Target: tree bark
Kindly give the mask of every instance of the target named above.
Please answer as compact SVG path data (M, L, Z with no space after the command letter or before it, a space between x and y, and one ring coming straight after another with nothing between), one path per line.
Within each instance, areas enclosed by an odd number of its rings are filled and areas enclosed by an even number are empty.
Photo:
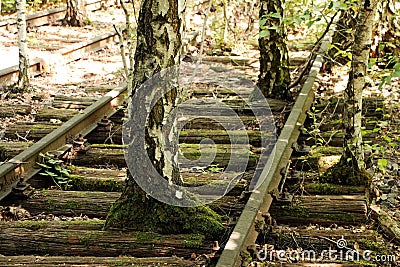
M258 83L258 86L265 96L286 100L291 100L291 94L288 88L290 84L290 76L288 51L286 43L286 32L283 20L283 13L282 0L261 0L260 10L259 14L260 20L260 34L259 39L260 61L260 71Z
M81 27L87 24L88 20L86 13L85 1L83 0L67 0L67 7L66 14L63 20L63 25L65 25Z
M400 54L399 27L399 19L397 15L399 11L398 5L396 1L383 1L382 5L377 8L379 8L378 12L379 16L378 24L375 29L375 35L371 49L371 56L376 58L388 56L384 61L385 65L382 67L391 67L394 63L389 61L393 58L389 55L392 55L398 57ZM387 63L390 66L386 66Z
M128 125L130 134L146 132L145 137L136 136L132 142L135 148L143 149L143 142L151 163L149 163L138 155L131 155L136 167L128 172L127 184L121 196L114 204L106 221L105 228L129 228L141 231L151 231L163 233L200 233L214 238L220 235L224 230L218 215L210 209L205 207L197 207L183 208L168 205L149 196L135 181L134 177L145 177L150 184L157 187L158 183L150 173L155 171L171 183L177 185L183 185L176 163L178 150L176 140L166 140L163 133L164 125L170 113L176 106L181 96L181 89L172 86L172 90L160 92L161 96L152 109L146 121L146 125ZM146 103L153 103L153 92L149 94L143 93L144 89L140 87L144 82L163 70L180 63L182 19L180 15L184 10L178 0L143 0L138 18L137 41L135 56L135 64L132 83L133 97L139 99L137 105L131 105L129 110L131 119L140 121L146 114L142 111L147 110ZM177 133L176 122L170 131L169 135ZM171 84L163 84L167 88L171 88ZM170 155L165 153L168 146ZM164 194L171 193L162 191L158 193ZM165 83L174 83L170 80ZM134 112L139 110L143 112Z
M26 16L25 12L26 0L17 0L17 19L18 37L19 59L19 67L18 80L16 85L19 91L24 91L29 85L29 65L28 50L26 40L26 35L27 31L26 24Z
M365 78L367 70L372 37L372 32L374 28L375 18L378 4L381 0L366 0L361 2L361 8L355 29L352 62L351 70L349 75L349 79L344 96L344 106L343 123L345 131L344 144L344 151L342 159L342 162L348 162L356 171L364 168L364 157L362 147L361 125L362 113L362 93L365 86Z

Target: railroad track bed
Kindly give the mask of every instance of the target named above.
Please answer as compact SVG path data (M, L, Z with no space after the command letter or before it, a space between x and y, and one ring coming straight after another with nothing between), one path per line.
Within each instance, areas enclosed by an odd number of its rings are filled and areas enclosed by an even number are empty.
M38 15L33 15L28 27L27 40L30 58L31 72L31 76L36 76L50 74L54 78L48 88L58 84L74 83L88 81L100 80L102 75L105 76L121 67L118 49L113 47L117 38L112 24L119 26L124 25L124 18L123 11L115 7L109 7L105 10L101 9L95 6L101 2L95 2L88 6L88 15L90 22L84 27L74 27L62 26L61 21L65 12L65 8L59 8L44 12L39 12ZM17 79L18 63L17 32L13 21L0 23L0 41L2 45L1 52L7 56L0 64L1 71L0 74L0 83L4 87ZM36 84L33 78L32 84L38 86L46 84L40 78ZM107 60L109 64L99 67L98 61ZM99 54L90 56L90 52L95 52L103 49L107 49ZM84 59L88 58L88 62L73 62L81 58ZM82 72L82 68L92 69L90 71ZM70 76L66 75L66 72L71 72ZM40 20L35 19L37 16ZM73 64L66 65L71 62Z
M398 119L398 94L392 86L378 91L379 81L370 87L363 101L363 139L366 149L367 171L372 175L370 187L354 182L349 184L349 180L343 184L334 179L328 179L321 175L339 160L343 150L343 131L341 123L343 108L343 101L340 96L340 84L347 84L340 78L330 76L334 74L320 74L315 99L311 108L307 113L307 117L299 137L294 145L290 163L281 171L282 182L268 193L274 198L268 213L264 212L254 225L258 235L256 242L248 245L242 253L242 266L260 266L267 265L292 266L331 266L335 264L339 266L397 266L400 253L399 217L400 201L398 192L400 185L398 163ZM386 93L393 90L391 96ZM385 166L380 165L383 160Z
M70 31L67 35L57 39L60 44L67 46L57 51L46 52L37 50L41 56L46 57L47 61L39 60L34 60L33 67L39 76L31 77L32 90L23 94L14 94L7 90L1 91L1 101L0 114L1 124L0 137L1 141L36 141L96 101L103 95L122 82L122 76L118 71L122 66L119 49L115 42L113 33L105 34L92 38L83 37L92 31L92 35L102 33L98 30L91 31L100 25L93 25L84 29L63 27L63 33ZM17 67L2 69L0 79L4 89L17 76ZM51 36L54 31L60 32L60 26L38 26L33 35L41 34ZM70 37L76 35L75 32L81 34L81 38L74 38L80 43L72 44L68 41ZM96 11L94 19L102 18L101 11ZM17 60L17 56L12 53L6 53L11 58ZM101 26L107 24L112 28L111 22L100 22ZM42 49L42 45L38 45L36 49ZM6 61L2 62L12 63L14 60ZM41 66L36 65L35 61ZM109 12L113 11L111 7Z
M341 102L328 90L341 86L330 84L331 78L318 76L317 95L311 110L307 112L312 102L312 87L318 68L314 66L291 112L292 103L269 99L269 104L280 135L277 142L277 162L266 175L267 187L261 186L263 194L250 195L247 190L261 153L259 126L254 120L253 109L228 88L231 84L227 81L226 88L205 83L192 83L186 97L195 101L183 107L186 112L196 112L206 104L210 113L229 125L231 118L225 114L216 114L212 107L216 99L232 108L244 124L249 138L249 144L239 142L234 152L238 156L249 153L249 159L245 174L229 193L209 206L225 218L226 233L222 240L206 240L202 235L163 235L151 233L103 230L104 221L111 206L122 191L126 177L126 166L122 136L124 88L120 87L108 93L107 98L117 100L111 104L99 98L118 84L119 78L112 74L105 79L96 79L111 69L96 73L99 67L95 65L80 77L75 74L81 72L79 64L88 65L88 61L78 61L68 64L77 71L66 78L64 69L55 67L49 76L34 78L37 84L48 84L38 95L12 100L0 108L0 114L5 122L0 145L0 171L13 164L13 171L3 177L1 188L0 237L2 241L0 262L2 266L39 264L45 266L67 265L104 266L114 265L129 266L194 266L214 264L220 259L216 266L262 266L266 264L286 266L321 266L325 263L336 263L340 266L358 266L369 263L382 264L376 261L355 261L356 252L371 251L370 256L383 255L400 257L398 253L399 232L398 164L395 152L390 158L382 154L388 144L394 151L398 144L395 135L398 131L396 99L382 101L381 95L365 99L364 113L366 125L364 140L371 143L369 155L371 159L370 167L375 166L372 187L336 185L321 180L319 173L327 169L340 155L343 136L340 127ZM180 133L181 173L186 186L200 186L216 180L228 165L233 150L226 132L217 122L201 118L189 122ZM208 57L214 64L205 64L213 74L228 72L227 64L240 70L241 74L232 77L256 79L254 73L257 63L250 59L221 57ZM114 45L107 44L107 48L86 57L96 63L99 53L107 57L107 66L114 70L121 65ZM332 247L340 257L337 261L327 257L312 261L312 257L320 256L322 252ZM108 113L96 112L93 119L88 111L92 106L107 107ZM82 126L69 130L64 126L78 117ZM210 146L198 143L205 138L211 138L216 144L216 151ZM48 137L56 143L49 149L38 141ZM205 167L201 157L215 154L215 159ZM303 64L306 58L292 55L292 63ZM242 242L250 232L255 232L254 242ZM247 98L251 91L245 88L234 88ZM234 254L230 254L231 244L237 240ZM33 35L40 33L40 28L34 28ZM308 258L299 258L305 250ZM383 264L392 264L390 257ZM187 164L185 158L196 162ZM53 83L43 82L50 77ZM241 232L244 223L248 230ZM302 131L298 139L296 129ZM25 153L28 148L32 150L32 154ZM351 255L346 258L342 256L347 252ZM285 123L291 130L282 128ZM36 168L40 163L43 170ZM58 42L61 38L52 36ZM226 257L232 263L226 264Z
M205 240L200 235L174 235L166 236L147 233L134 233L111 231L102 231L104 220L113 202L118 198L123 187L126 176L126 164L123 152L121 127L123 112L117 110L122 102L114 105L115 113L111 116L99 118L94 130L84 136L85 142L71 138L67 139L67 149L62 152L49 151L52 155L57 154L64 163L49 164L50 157L40 162L54 171L56 164L69 172L68 186L62 183L65 180L54 180L65 190L61 190L48 176L36 175L28 181L19 183L14 189L14 193L2 200L2 215L5 222L1 222L1 235L9 245L2 246L0 254L7 255L0 258L0 264L35 261L50 266L60 261L59 255L64 255L64 262L102 264L113 262L128 265L133 261L146 266L157 266L161 264L184 266L192 266L208 262L218 250L215 240ZM193 102L185 106L188 112L195 111L207 102L211 108L215 97L232 108L240 117L248 130L249 138L249 145L238 143L240 149L234 151L239 155L243 152L249 152L249 162L246 173L233 190L220 200L210 204L211 209L226 217L227 235L242 211L248 195L243 193L252 177L260 152L260 134L257 129L251 108L233 92L220 86L197 83L192 85L187 95ZM180 134L180 149L183 156L191 160L198 160L200 153L199 141L208 137L214 140L217 145L216 158L208 168L197 166L201 163L184 166L182 176L187 186L200 186L218 178L228 163L231 155L229 137L219 125L207 120L193 120ZM14 130L27 133L25 139L35 142L55 129L60 122L64 122L80 112L96 99L92 97L80 98L55 96L52 109L38 110L35 115L35 122L16 123L7 127L4 137L12 139ZM4 146L1 154L5 162L34 143L31 142L11 142ZM284 121L290 109L290 103L271 99L269 105L277 121ZM209 63L210 71L220 75L221 71L226 71L230 68L221 64ZM137 257L159 257L156 259L133 259L116 258L122 254ZM218 119L230 122L228 117L219 113ZM252 92L245 88L241 92L246 97ZM90 257L104 255L115 258L91 258ZM42 255L37 257L21 257L16 255ZM58 119L57 123L49 123L51 119ZM89 258L77 258L76 255L85 256ZM206 149L202 152L206 155L210 152Z

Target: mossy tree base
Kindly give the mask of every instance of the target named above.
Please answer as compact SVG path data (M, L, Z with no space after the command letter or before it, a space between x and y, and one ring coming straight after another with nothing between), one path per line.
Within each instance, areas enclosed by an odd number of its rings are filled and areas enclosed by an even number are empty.
M136 231L153 232L164 234L190 233L203 235L207 238L211 238L215 239L221 237L226 228L221 224L222 218L208 207L204 206L183 208L183 207L172 206L158 201L149 196L145 196L142 192L138 194L126 194L126 190L118 201L117 200L111 209L105 224L105 229L115 228L122 229L131 229ZM136 192L142 190L136 185L134 185Z
M320 182L325 183L337 184L342 185L361 186L363 185L368 187L371 181L371 175L365 171L365 169L358 167L357 162L354 156L346 157L342 156L339 162L333 166L328 169L322 174L320 178Z

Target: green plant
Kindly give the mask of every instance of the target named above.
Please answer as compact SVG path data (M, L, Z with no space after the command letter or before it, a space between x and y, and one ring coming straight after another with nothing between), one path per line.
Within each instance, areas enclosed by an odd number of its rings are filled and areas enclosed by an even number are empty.
M381 84L379 85L379 89L381 89L383 85L388 84L392 81L393 78L400 77L400 62L397 62L393 67L390 74L385 74L385 75L382 80ZM397 58L396 60L398 60Z
M220 167L218 167L218 164L212 164L206 168L206 171L213 173L218 173L224 170L224 168Z
M70 186L69 184L70 180L70 176L69 178L70 173L68 169L64 168L62 164L64 162L63 161L59 159L54 155L48 152L44 153L46 154L41 153L39 154L41 158L41 162L37 162L37 165L41 167L42 171L38 174L45 177L50 177L57 186L59 189L64 190L68 189Z
M309 128L311 129L303 128L309 135L311 136L306 139L309 140L313 140L314 142L314 146L313 144L312 149L322 146L326 143L321 134L320 127L322 123L318 117L317 119L317 113L322 112L319 110L317 110L315 106L311 106L311 111L308 112L309 117L312 121L310 126Z

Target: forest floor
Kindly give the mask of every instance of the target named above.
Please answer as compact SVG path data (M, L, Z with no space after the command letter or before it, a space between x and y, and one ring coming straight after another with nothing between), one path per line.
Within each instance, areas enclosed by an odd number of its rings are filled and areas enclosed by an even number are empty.
M90 12L90 18L91 24L82 28L62 27L58 23L50 26L39 27L28 34L28 41L31 57L42 57L52 63L47 74L32 78L32 91L22 94L11 94L5 90L0 92L0 105L27 104L33 106L33 112L41 107L50 105L54 95L59 94L70 96L89 96L93 94L83 89L92 86L116 86L123 81L122 68L118 44L109 44L107 48L89 54L84 58L67 64L57 63L57 51L64 48L72 43L77 43L100 34L113 31L112 24L122 24L124 19L121 9L112 7L104 11ZM381 119L377 119L372 128L365 129L365 133L375 133L374 139L368 142L366 148L366 159L368 163L369 172L373 174L372 199L370 204L377 205L384 210L400 225L400 114L400 88L396 79L380 88L382 77L382 70L374 67L370 73L369 86L365 92L365 97L372 97L383 98L384 106L376 110L382 114ZM206 35L204 51L207 55L240 56L246 58L258 58L256 38L240 38L239 42L231 46L222 46L216 41L215 32L209 31ZM343 96L343 91L346 86L349 67L343 66L334 68L332 74L321 73L318 78L319 85L316 94L316 103L324 103ZM328 121L341 118L340 114L326 110L313 111L309 114L311 118L316 118L310 125L313 129L316 142L312 145L312 149L319 147L329 146L330 138L323 137L323 131L318 128ZM4 32L0 33L0 53L8 57L0 62L0 69L17 64L16 33ZM297 42L305 36L301 31L290 32L289 36L292 55L301 56L308 55L302 49L301 44L309 44L313 42ZM0 119L0 133L11 123L22 120L33 121L33 115L16 115L15 117ZM192 23L188 30L192 31L201 29L202 21L200 15L193 14ZM400 248L389 240L379 240L384 244L400 258ZM197 40L195 45L188 48L189 54L195 57L199 56L200 46ZM256 62L249 70L251 79L256 82L258 71ZM352 230L359 231L376 227L371 223ZM218 25L213 19L208 26ZM299 73L301 69L292 71L294 76ZM254 29L247 34L254 36Z

